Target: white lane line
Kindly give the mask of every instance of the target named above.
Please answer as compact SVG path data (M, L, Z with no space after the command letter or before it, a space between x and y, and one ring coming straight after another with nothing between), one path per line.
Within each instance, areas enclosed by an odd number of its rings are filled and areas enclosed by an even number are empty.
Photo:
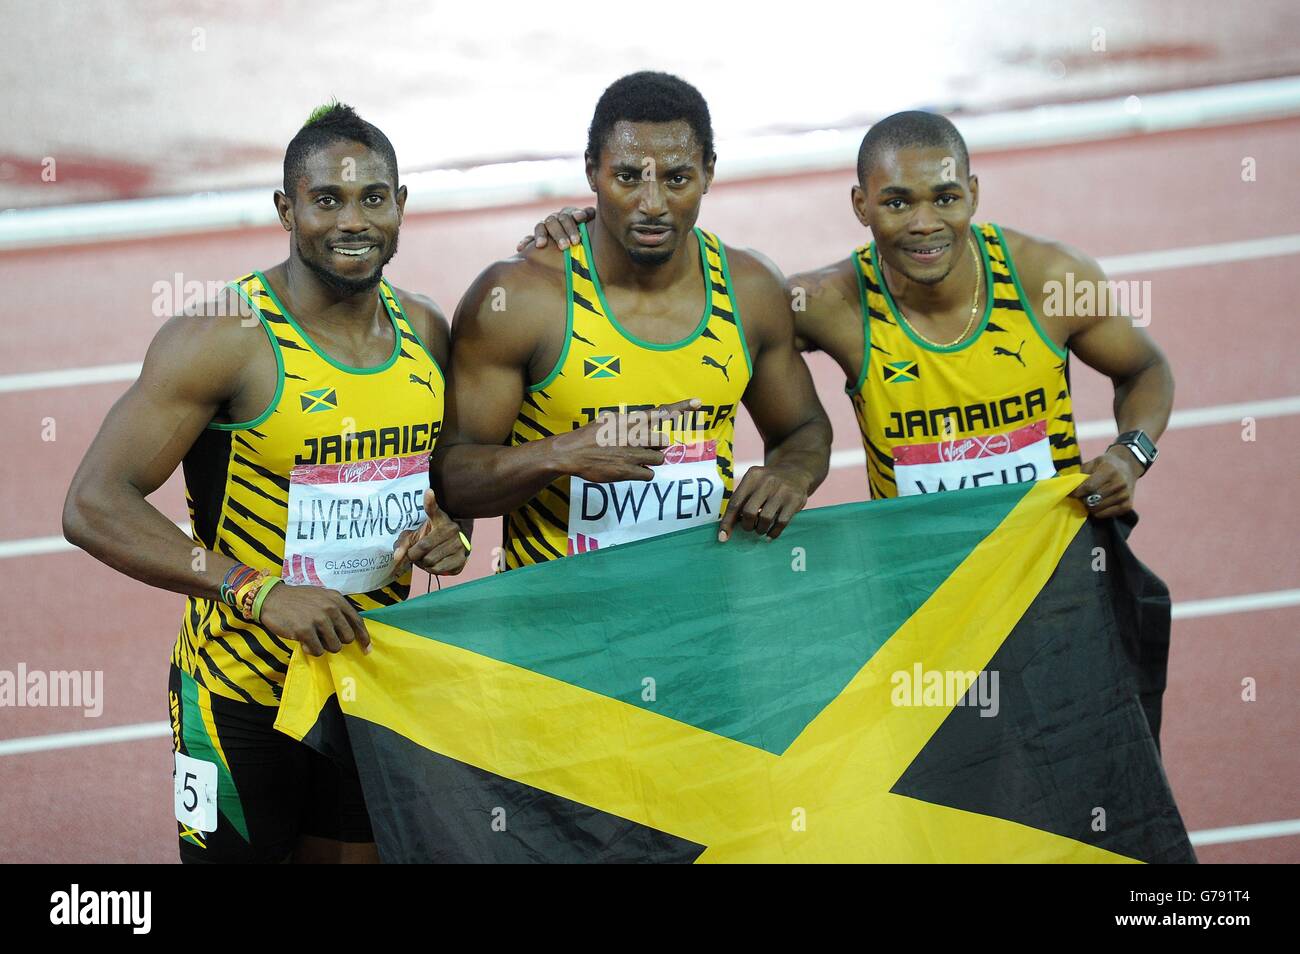
M1278 837L1300 835L1300 818L1270 822L1205 830L1190 833L1190 839L1193 846L1198 846L1239 842Z
M0 541L0 559L40 555L66 551L74 548L61 536L46 536L34 538Z
M0 393L47 389L95 384L110 382L133 381L140 375L142 363L125 363L16 374L0 375Z
M0 541L0 559L31 556L69 551L77 548L60 536L46 536L34 538ZM191 529L188 519L175 522L177 527L188 535Z
M1221 264L1300 253L1300 233L1262 238L1106 257L1098 260L1108 276L1200 266Z
M1290 589L1277 591L1177 602L1173 606L1172 615L1174 619L1180 619L1231 614L1288 607L1300 605L1300 589Z
M1100 258L1099 262L1109 276L1218 264L1300 253L1300 233L1263 238L1138 253ZM58 369L36 372L0 375L0 393L15 392L121 381L134 381L140 373L141 363L125 363L68 369Z
M103 728L0 740L0 756L139 740L171 736L171 727L167 721L114 726Z
M1241 425L1243 418L1272 418L1300 413L1300 396L1291 396L1275 399L1219 405L1172 411L1168 429L1179 429L1233 422ZM1114 421L1101 422L1087 422L1080 425L1079 430L1080 436L1085 439L1095 436L1106 436L1115 432Z

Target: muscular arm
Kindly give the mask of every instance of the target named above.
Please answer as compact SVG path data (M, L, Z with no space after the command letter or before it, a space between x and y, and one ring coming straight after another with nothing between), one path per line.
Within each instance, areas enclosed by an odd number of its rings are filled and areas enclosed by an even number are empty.
M400 565L411 564L436 575L457 575L464 569L469 555L469 542L473 535L474 522L472 518L456 516L443 510L435 496L426 492L423 505L428 519L416 530L403 532L394 549L394 557ZM450 388L450 332L446 317L430 297L395 288L405 314L413 329L442 371L447 392ZM444 402L449 398L444 392Z
M471 517L500 515L520 506L563 472L556 463L552 437L512 447L506 445L523 400L532 356L541 343L541 330L532 316L546 314L548 304L554 313L556 303L548 300L546 277L523 261L495 264L482 273L458 305L453 325L449 384L444 428L433 454L432 474L435 490L451 512ZM494 288L504 290L505 310L493 310Z
M242 326L239 318L175 317L164 325L149 348L140 377L110 411L71 483L63 511L64 537L111 567L150 585L198 597L216 598L223 577L234 561L213 551L195 554L193 541L146 500L173 472L201 432L222 406L228 404L241 388L240 375L260 337L262 347L270 347L260 326Z
M1142 328L1136 327L1130 317L1113 309L1104 272L1095 260L1064 246L1008 232L1008 242L1039 315L1050 334L1091 367L1111 378L1114 389L1114 414L1119 432L1142 429L1156 442L1167 425L1172 408L1174 389L1173 374L1166 358ZM1128 448L1112 445L1104 454L1083 463L1081 470L1089 477L1072 495L1088 501L1093 515L1102 518L1124 515L1133 509L1134 488L1143 471ZM1047 315L1044 305L1049 287L1069 287L1070 277L1075 288L1092 287L1096 306L1090 314L1078 314L1072 306L1064 316Z
M1110 377L1114 387L1113 409L1119 433L1141 428L1154 441L1158 441L1166 428L1173 404L1174 382L1171 368L1165 356L1142 328L1136 327L1127 315L1111 315L1107 317L1077 319L1072 325L1067 343L1070 350L1090 367ZM1080 263L1085 280L1104 282L1106 277L1097 263L1089 259Z
M260 324L238 317L177 317L163 326L148 350L139 379L112 408L73 479L64 505L63 526L66 539L106 564L149 585L202 598L219 599L221 582L235 561L219 553L196 548L192 540L145 499L169 478L206 426L223 410L235 421L254 416L266 405L253 409L243 406L254 392L252 372L258 357L269 358L270 344ZM363 621L341 593L319 587L278 585L266 595L259 622L274 634L302 642L307 653L336 652L355 639L367 653L371 643ZM211 309L206 315L240 315L228 297L225 309Z
M764 466L750 470L735 491L722 529L725 536L738 518L747 528L777 535L825 478L828 470L832 428L817 396L807 366L795 348L794 322L782 275L765 259L753 253L729 250L741 318L754 369L743 399L763 438L765 450Z
M1111 378L1114 388L1114 413L1119 432L1142 428L1155 442L1163 434L1173 405L1174 381L1168 361L1143 328L1135 326L1130 316L1109 307L1106 276L1096 260L1067 247L1018 235L1013 250L1030 294L1034 296L1040 318L1053 325L1048 329L1088 366ZM1066 287L1070 275L1075 288L1092 286L1097 304L1093 314L1068 314L1064 316L1046 316L1043 305L1050 282Z

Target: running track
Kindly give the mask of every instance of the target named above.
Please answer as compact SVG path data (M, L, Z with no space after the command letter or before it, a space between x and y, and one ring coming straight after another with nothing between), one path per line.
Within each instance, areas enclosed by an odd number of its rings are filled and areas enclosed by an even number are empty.
M1300 119L975 157L984 195L979 217L1060 239L1114 263L1124 277L1151 281L1152 332L1172 361L1178 381L1177 409L1191 414L1161 442L1162 459L1138 489L1142 522L1132 541L1139 555L1168 581L1178 606L1163 740L1167 771L1190 831L1206 832L1258 824L1263 828L1202 837L1198 853L1204 862L1300 861L1300 826L1275 824L1299 818L1296 753L1300 748L1300 708L1292 675L1300 661L1295 488L1300 442L1300 383L1289 287L1300 252L1298 203L1289 178L1300 147ZM278 229L0 254L5 346L0 358L0 410L7 425L0 450L0 567L6 574L0 669L103 669L106 700L98 720L67 709L0 709L0 861L174 861L169 740L146 727L146 738L61 748L12 740L164 721L167 662L183 598L140 586L60 543L60 509L68 480L109 405L126 389L123 379L95 383L85 370L33 380L13 376L139 362L155 327L153 284L181 273L186 280L221 281L282 259L286 245ZM718 186L706 200L702 223L732 243L759 247L790 272L845 255L863 236L848 207L850 171ZM449 314L460 292L487 261L502 256L549 205L409 218L390 275L398 285L430 293ZM866 496L857 433L836 367L819 355L811 361L819 390L835 424L838 466L811 503L825 506ZM1076 417L1099 425L1110 418L1109 382L1074 363ZM486 572L498 522L481 521L470 579ZM174 478L153 499L173 519L185 514L179 482ZM760 454L751 425L741 426L741 459ZM1258 181L1242 182L1240 164L1247 155L1257 160ZM1243 442L1241 416L1256 416L1257 440ZM1211 246L1155 262L1144 253ZM1245 678L1256 681L1257 701L1240 699ZM1105 448L1104 436L1084 441L1088 456ZM1291 236L1270 246L1233 244ZM56 440L41 440L51 418Z

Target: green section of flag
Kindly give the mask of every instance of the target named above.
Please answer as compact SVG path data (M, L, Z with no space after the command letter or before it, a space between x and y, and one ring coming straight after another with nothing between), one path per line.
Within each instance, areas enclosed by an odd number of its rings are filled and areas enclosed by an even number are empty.
M534 565L364 614L390 625L543 674L775 753L779 754L1014 507L1032 484L885 500L802 512L775 542L738 531L726 545L717 543L715 526L699 527L564 560L565 566ZM788 617L779 610L793 600L810 600L818 610L802 620L804 638L792 653ZM648 566L680 568L647 604L641 582ZM701 653L700 621L716 620L715 642Z

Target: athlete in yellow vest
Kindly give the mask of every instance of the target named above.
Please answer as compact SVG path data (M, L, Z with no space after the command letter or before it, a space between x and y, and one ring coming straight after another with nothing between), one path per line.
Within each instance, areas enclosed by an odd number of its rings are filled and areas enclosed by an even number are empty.
M1163 354L1121 308L1097 262L1067 247L992 224L974 225L980 189L960 133L946 118L925 112L904 112L873 125L862 142L852 200L855 213L874 238L843 261L791 278L791 293L807 299L796 317L802 345L828 352L844 369L866 451L870 493L883 497L1039 479L1081 471L1090 475L1075 493L1100 518L1131 512L1135 482L1152 463L1172 406L1173 378ZM1070 393L1069 354L1113 379L1119 438L1101 457L1081 460Z
M801 508L828 470L830 429L804 363L794 348L792 318L779 274L759 256L730 247L694 224L713 172L712 134L706 102L690 84L661 73L637 73L617 81L601 96L589 132L586 175L597 198L597 218L563 256L548 248L493 265L480 276L461 303L454 324L448 430L434 457L435 485L454 512L468 516L505 515L502 569L530 565L720 520L719 537L725 541L736 525L775 538ZM734 419L744 403L765 438L766 460L735 484Z
M829 353L844 370L865 448L870 493L877 498L1034 480L1081 471L1091 476L1075 492L1098 518L1131 513L1135 482L1153 462L1172 407L1174 378L1162 353L1122 308L1123 298L1094 260L1065 246L994 225L973 223L980 191L961 135L947 118L910 110L872 125L860 147L853 211L875 239L837 262L790 278L799 348ZM1084 462L1080 457L1069 384L1069 353L1113 379L1118 437L1105 454ZM566 208L542 221L518 249L577 246L581 223L591 220L595 210Z
M338 104L318 111L287 147L284 190L274 196L282 224L291 235L289 260L233 282L221 298L165 324L149 348L140 378L112 409L72 483L63 518L68 539L110 565L147 584L187 594L185 614L172 656L170 704L175 760L174 798L182 861L374 860L374 844L358 779L272 727L293 644L317 655L355 641L371 651L361 612L407 596L412 562L439 574L459 572L467 554L459 526L439 510L428 488L428 458L443 425L447 324L431 301L389 286L381 272L396 249L406 190L398 184L396 158L385 134ZM182 464L191 519L188 537L145 500Z

